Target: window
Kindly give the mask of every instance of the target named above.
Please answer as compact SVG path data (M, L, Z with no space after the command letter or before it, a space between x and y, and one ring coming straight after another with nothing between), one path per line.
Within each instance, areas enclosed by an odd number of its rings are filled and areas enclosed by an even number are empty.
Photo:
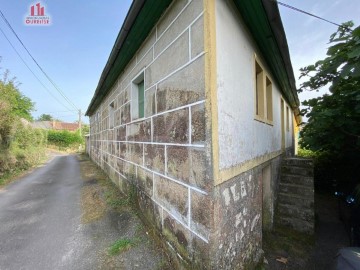
M110 129L114 128L114 102L112 102L111 104L110 102L109 109L109 127Z
M144 77L144 73L142 72L137 78L133 80L132 85L132 97L131 106L132 118L133 120L144 117L145 100Z
M261 118L264 118L264 73L262 69L256 61L256 115Z
M271 124L273 120L273 112L272 89L272 85L271 81L257 61L255 61L255 75L256 73L255 99L256 99L255 103L256 108L255 109L255 117L257 120Z
M273 120L273 110L272 93L272 84L270 80L266 76L266 96L267 114L267 120L268 120L272 122Z
M139 118L143 118L144 116L144 81L141 81L138 85L138 96L139 112Z

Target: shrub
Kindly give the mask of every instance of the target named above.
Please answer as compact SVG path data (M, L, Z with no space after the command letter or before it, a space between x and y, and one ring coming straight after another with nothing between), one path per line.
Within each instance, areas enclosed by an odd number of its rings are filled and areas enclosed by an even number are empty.
M42 130L32 128L28 126L24 126L20 121L13 123L13 128L14 132L10 139L9 146L1 146L0 157L0 179L2 174L15 171L19 171L27 169L32 166L40 163L45 156L46 136L46 132Z
M70 147L75 145L76 144L82 144L84 143L84 139L80 136L78 132L72 133L74 132L65 131L61 131L49 130L47 135L48 143L51 144L61 147Z

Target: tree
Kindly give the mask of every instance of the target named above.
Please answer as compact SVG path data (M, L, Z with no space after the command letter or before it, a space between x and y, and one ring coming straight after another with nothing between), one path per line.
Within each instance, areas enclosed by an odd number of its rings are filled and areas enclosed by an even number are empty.
M360 157L360 27L353 29L354 25L351 21L341 25L336 32L330 36L330 45L325 59L318 61L314 64L301 69L301 77L310 78L300 86L299 92L306 91L316 91L325 86L329 86L330 94L326 94L320 97L307 100L302 103L306 108L301 112L308 117L308 122L303 128L301 132L301 141L300 143L303 148L326 153L333 164L342 164L349 169L358 170Z
M10 137L13 131L14 116L11 113L11 108L10 103L6 100L3 99L0 94L0 150L5 147L6 148L9 146L10 142ZM1 86L1 81L0 83L0 88Z
M51 121L55 119L50 115L48 114L42 114L38 117L37 121Z
M33 120L31 113L34 109L34 104L31 99L23 95L19 90L15 82L16 78L8 79L9 71L5 71L4 75L2 80L0 80L0 96L2 101L10 102L11 108L11 113L16 116L31 121Z
M29 98L25 96L20 92L15 84L15 78L8 80L9 71L5 71L3 79L0 79L0 146L9 147L10 143L10 137L14 134L16 127L16 123L19 118L24 118L30 121L32 120L31 112L34 110L34 104Z
M360 42L360 27L350 30L353 26L353 22L348 22L339 27L337 32L331 35L330 40L330 44L334 44L328 49L326 58L317 62L313 65L301 69L301 77L308 76L310 79L301 85L300 92L304 90L316 90L329 84L330 94L326 94L320 97L304 101L303 105L308 106L302 111L310 119L304 127L302 131L302 146L315 150L329 151L339 154L349 151L360 152Z

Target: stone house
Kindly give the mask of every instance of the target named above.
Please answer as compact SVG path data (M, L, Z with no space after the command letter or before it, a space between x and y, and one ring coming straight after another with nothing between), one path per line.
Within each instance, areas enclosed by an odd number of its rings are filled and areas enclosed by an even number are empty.
M262 232L272 228L274 221L274 208L276 202L281 158L294 152L294 129L298 120L296 116L299 103L285 35L276 3L268 0L186 0L138 1L134 0L112 50L86 114L90 117L90 135L88 148L91 158L106 171L112 180L125 193L135 186L139 207L145 221L153 226L176 261L193 269L240 269L253 267L262 258Z

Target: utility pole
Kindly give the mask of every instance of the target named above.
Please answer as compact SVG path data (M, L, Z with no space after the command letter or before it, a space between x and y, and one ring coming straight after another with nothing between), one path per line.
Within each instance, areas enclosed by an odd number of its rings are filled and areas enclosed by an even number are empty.
M81 127L82 129L81 122L81 110L79 110L79 121L78 125L79 123L79 128L80 136L82 136L82 134Z

